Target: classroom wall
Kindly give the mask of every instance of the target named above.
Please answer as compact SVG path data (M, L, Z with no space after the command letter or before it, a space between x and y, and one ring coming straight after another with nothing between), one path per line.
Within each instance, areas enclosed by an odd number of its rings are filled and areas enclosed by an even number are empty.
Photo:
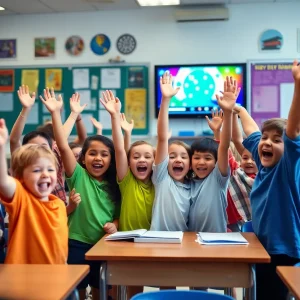
M156 120L154 116L154 89L153 70L155 64L213 63L240 62L256 59L290 59L298 57L296 32L299 25L300 2L288 2L284 3L265 3L230 5L230 21L211 22L176 23L173 17L174 8L165 7L122 11L107 11L61 14L0 16L0 38L17 38L17 59L0 61L0 66L70 64L94 64L105 63L111 58L120 55L115 46L116 40L122 33L129 33L135 36L137 43L137 49L130 55L121 57L129 63L150 63L151 68L150 79L150 136L156 136ZM258 37L265 29L277 29L284 35L284 46L280 51L262 53L258 51ZM55 36L57 45L56 57L52 59L34 59L33 37L47 37ZM112 44L111 50L105 56L96 56L88 49L90 40L96 33L104 33L110 37ZM80 57L71 57L64 50L65 39L74 34L82 36L86 44L86 50ZM177 120L170 121L173 135L177 135L178 130L196 130L197 134L208 128L204 120Z

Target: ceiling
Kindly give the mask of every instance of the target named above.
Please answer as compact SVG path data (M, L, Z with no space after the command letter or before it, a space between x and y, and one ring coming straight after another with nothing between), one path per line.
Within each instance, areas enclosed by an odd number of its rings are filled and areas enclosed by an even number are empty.
M0 5L7 9L4 11L0 11L0 15L15 14L33 14L54 13L77 12L90 11L113 10L146 9L148 8L142 8L137 4L136 0L0 0ZM267 2L271 3L278 2L300 2L300 0L181 0L181 5L197 5L220 4L235 4L258 3Z

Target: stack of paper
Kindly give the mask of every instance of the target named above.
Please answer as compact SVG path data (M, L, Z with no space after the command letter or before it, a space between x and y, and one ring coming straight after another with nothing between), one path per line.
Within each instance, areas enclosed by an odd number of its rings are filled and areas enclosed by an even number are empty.
M182 243L183 233L182 231L148 231L145 229L141 229L139 230L117 232L106 237L105 240L111 241L129 239L134 239L134 242L141 243Z
M206 245L240 245L238 244L247 245L248 241L238 232L226 233L214 233L200 232L197 234L197 238L196 242Z

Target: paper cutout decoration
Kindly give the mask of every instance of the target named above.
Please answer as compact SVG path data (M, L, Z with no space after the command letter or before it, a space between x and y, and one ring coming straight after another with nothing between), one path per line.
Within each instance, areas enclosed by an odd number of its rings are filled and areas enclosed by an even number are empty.
M264 31L261 35L259 41L259 47L260 51L273 51L280 50L283 44L283 36L279 31L272 29L271 29Z
M65 47L65 48L68 53L69 54L73 56L77 56L77 55L81 54L84 49L84 43L83 39L79 36L75 36L75 35L70 37L66 40Z
M111 45L110 39L105 35L103 34L96 34L92 39L90 43L91 50L97 55L102 55L106 54L109 50Z

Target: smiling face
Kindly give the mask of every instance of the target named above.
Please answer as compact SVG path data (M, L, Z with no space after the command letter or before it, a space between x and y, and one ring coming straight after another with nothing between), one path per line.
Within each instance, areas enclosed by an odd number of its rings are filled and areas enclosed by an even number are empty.
M91 141L87 150L84 156L84 158L82 162L85 166L89 174L93 177L99 181L102 181L104 176L110 165L111 159L111 154L108 147L106 145L99 141Z
M240 167L244 170L246 174L256 174L258 171L255 161L254 161L251 153L246 149L244 149L243 154L242 152Z
M129 162L129 166L133 174L137 179L143 181L141 182L147 183L149 180L151 176L152 171L152 167L154 160L154 151L152 146L147 144L140 144L142 145L138 145L131 148L130 153Z
M49 195L53 190L56 184L57 180L57 173L55 165L55 162L47 157L40 157L35 160L33 164L28 165L23 171L23 178L20 180L29 191L36 197L42 201L49 201Z
M209 152L201 152L195 151L192 156L192 169L195 174L198 178L203 179L207 177L212 171L215 167L216 161L213 154Z
M277 164L277 163L281 158L283 154L284 149L284 145L282 136L277 130L273 129L274 130L265 130L262 134L261 139L258 146L258 151L261 162L264 167L272 167Z
M48 142L44 137L40 136L37 136L33 138L28 141L28 144L33 144L40 145L50 148L50 146Z
M187 174L190 168L190 160L189 155L186 148L181 145L175 144L171 144L169 147L169 156L168 171L170 176L175 180L180 182L184 182L185 177Z

